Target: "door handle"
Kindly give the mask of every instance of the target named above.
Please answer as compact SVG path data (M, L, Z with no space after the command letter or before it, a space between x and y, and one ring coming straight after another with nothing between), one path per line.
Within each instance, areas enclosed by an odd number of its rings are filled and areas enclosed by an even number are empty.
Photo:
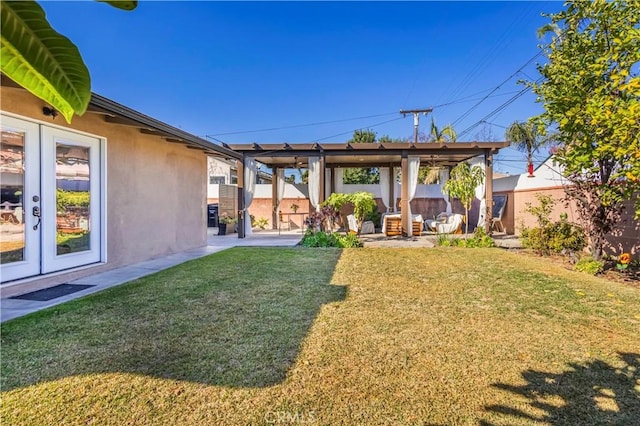
M32 214L33 216L38 218L38 219L37 223L33 226L33 230L37 230L41 221L41 212L39 207L38 206L34 206L32 210Z

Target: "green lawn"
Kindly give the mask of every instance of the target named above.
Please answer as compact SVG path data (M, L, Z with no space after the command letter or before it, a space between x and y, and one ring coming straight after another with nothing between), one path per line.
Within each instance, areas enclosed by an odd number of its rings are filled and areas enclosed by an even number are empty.
M1 424L45 425L62 424L210 425L235 424L320 424L535 425L637 424L640 413L640 290L561 268L540 258L523 256L496 249L305 249L237 248L194 261L110 290L2 325Z

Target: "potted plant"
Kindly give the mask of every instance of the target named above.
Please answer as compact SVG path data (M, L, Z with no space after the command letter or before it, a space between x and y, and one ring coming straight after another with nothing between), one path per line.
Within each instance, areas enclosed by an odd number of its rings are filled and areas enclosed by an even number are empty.
M291 205L291 210L294 212L292 213L296 213L299 208L299 205L298 205L294 203L292 204Z
M235 225L237 222L237 218L230 216L225 212L220 215L219 222L218 235L223 235L230 234L235 232Z

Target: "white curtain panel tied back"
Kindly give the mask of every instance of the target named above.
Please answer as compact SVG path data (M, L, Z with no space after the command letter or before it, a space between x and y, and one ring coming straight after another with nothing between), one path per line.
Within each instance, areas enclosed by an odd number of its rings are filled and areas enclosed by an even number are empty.
M486 206L485 191L485 180L481 184L477 186L475 192L475 196L480 202L478 219L477 223L477 227L483 227L485 223ZM480 157L475 157L470 161L471 167L477 167L484 168L484 159Z
M320 189L320 157L315 156L308 158L309 175L308 180L309 196L310 202L317 211L319 209Z
M409 218L412 218L412 214L410 206L410 202L414 197L416 192L418 181L418 174L420 163L420 158L416 156L408 156L408 174L407 178L408 188L408 200L407 205ZM412 237L412 226L409 226L409 229L407 229L407 235Z
M257 176L257 163L255 159L246 159L244 163L244 200L245 206L243 211L244 213L244 224L245 236L251 235L252 227L250 217L248 213L248 210L253 200L255 192Z
M389 186L390 182L390 168L386 167L380 167L379 170L380 182L381 196L387 212L391 211L390 210L390 190Z
M277 170L277 192L276 209L278 208L284 196L285 190L285 169L281 168Z

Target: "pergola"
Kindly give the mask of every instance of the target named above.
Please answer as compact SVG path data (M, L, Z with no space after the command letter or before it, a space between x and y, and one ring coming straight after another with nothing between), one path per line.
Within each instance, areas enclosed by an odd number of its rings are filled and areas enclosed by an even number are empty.
M325 193L326 172L331 173L330 192L335 192L336 182L334 170L341 167L400 167L402 171L401 176L401 185L400 204L403 232L411 234L411 218L409 214L409 200L407 176L409 176L409 163L418 159L420 164L432 166L451 167L475 157L484 156L486 214L485 229L489 234L491 223L493 180L493 156L502 148L509 146L509 142L454 142L450 143L321 143L293 144L284 143L274 144L225 144L226 147L243 155L243 159L238 168L239 211L244 213L245 168L250 160L264 164L272 169L272 192L275 206L278 181L278 169L309 167L309 159L313 159L314 164L319 164L319 183L320 202L324 201ZM395 200L393 179L390 179L390 199ZM244 238L244 227L239 226L239 238ZM274 222L278 212L274 212Z

